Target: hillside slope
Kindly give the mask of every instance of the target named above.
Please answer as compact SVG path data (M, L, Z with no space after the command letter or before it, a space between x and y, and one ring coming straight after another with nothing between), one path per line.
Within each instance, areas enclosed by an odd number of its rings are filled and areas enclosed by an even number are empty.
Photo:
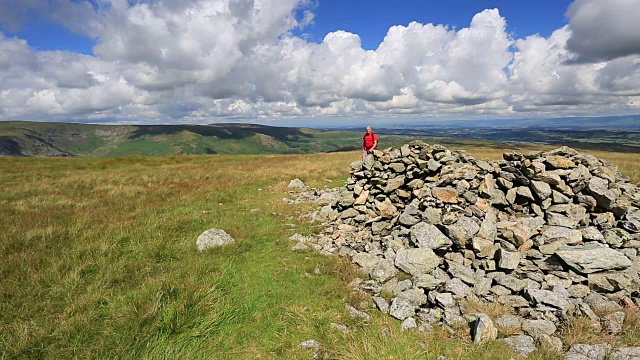
M0 123L0 156L91 157L133 155L170 155L193 154L309 153L356 149L359 145L359 133L345 130L334 131L246 124L182 125L103 125L13 121Z

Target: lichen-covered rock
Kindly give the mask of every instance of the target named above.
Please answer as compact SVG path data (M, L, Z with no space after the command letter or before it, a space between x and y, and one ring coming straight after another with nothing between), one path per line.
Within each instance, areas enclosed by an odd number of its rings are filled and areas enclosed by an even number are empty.
M212 228L202 233L197 239L196 244L198 251L202 251L211 248L227 245L235 242L235 240L227 233L224 230Z

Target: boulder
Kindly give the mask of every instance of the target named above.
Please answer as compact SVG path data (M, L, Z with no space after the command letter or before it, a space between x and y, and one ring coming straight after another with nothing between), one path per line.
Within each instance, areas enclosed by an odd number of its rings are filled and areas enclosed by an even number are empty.
M197 238L196 245L198 251L202 251L211 248L227 245L235 242L232 236L221 229L212 228L204 232Z

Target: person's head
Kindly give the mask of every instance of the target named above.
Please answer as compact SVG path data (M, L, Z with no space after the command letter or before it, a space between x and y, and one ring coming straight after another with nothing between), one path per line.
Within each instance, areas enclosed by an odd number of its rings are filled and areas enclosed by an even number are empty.
M372 129L371 126L367 126L366 128L366 132L368 133L372 133Z

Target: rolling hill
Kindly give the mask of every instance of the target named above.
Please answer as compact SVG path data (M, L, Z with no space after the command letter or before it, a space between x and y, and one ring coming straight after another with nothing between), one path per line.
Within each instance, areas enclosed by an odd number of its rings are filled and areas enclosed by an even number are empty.
M275 153L309 153L359 149L359 133L345 130L324 130L245 124L185 125L100 125L65 123L44 123L20 121L0 122L0 156L91 157L133 155L227 154ZM404 139L406 136L396 136Z

